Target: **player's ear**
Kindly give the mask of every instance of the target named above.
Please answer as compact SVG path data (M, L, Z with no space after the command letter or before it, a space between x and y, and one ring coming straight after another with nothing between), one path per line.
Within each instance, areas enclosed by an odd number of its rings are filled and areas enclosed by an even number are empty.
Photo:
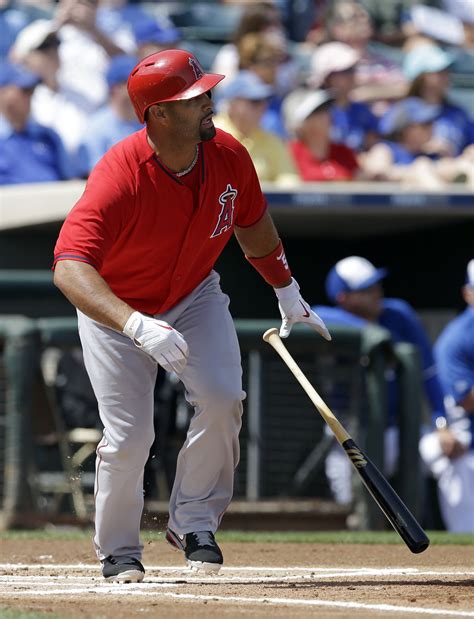
M147 120L155 119L159 121L161 121L166 117L166 113L164 107L158 104L154 105L153 105L148 108L147 113Z

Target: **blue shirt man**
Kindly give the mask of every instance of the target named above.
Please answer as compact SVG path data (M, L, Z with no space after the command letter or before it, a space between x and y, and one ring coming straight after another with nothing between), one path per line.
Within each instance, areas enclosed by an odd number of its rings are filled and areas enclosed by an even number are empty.
M456 425L463 426L470 434L470 444L474 448L474 259L468 263L467 276L467 281L463 289L463 296L467 304L467 308L447 325L440 335L435 345L435 355L441 382L445 392L448 416L449 421Z
M326 288L327 296L337 307L316 306L312 309L328 324L342 324L361 328L369 324L378 324L389 331L394 342L408 342L414 344L420 351L424 389L431 406L434 421L439 418L445 419L443 396L438 378L431 348L428 338L416 314L409 304L402 300L384 298L381 281L387 274L386 269L378 268L364 258L357 256L350 256L336 263L326 278ZM397 420L399 404L399 392L395 372L386 374L388 389L388 410L384 440L384 470L387 475L393 474L396 470L398 458L398 435ZM328 454L325 464L326 473L333 496L338 503L349 503L352 497L350 480L351 470L346 458L339 446L335 445Z
M408 342L414 344L420 351L424 389L433 413L433 419L444 416L443 393L439 382L431 345L423 327L415 312L408 303L400 299L384 298L380 283L387 274L385 269L377 269L367 260L358 256L351 256L340 261L331 269L326 280L326 291L328 297L337 307L319 306L312 308L328 323L346 324L351 326L362 327L372 322L386 328L390 333L394 342ZM398 391L393 380L389 380L389 409L387 425L392 426L396 424L398 401Z
M420 442L420 453L425 463L437 481L438 498L441 513L446 529L451 532L474 533L474 259L468 263L466 283L461 292L468 306L466 310L448 324L440 334L434 348L440 379L446 395L445 400L448 424L444 429L425 435Z
M37 76L11 63L3 63L0 67L0 184L8 184L56 181L70 179L74 174L74 169L60 138L56 132L33 121L30 117L31 97L39 80Z

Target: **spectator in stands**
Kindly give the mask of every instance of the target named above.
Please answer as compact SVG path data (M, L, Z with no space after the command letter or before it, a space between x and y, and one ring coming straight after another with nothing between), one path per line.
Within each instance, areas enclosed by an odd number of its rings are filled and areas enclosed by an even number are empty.
M359 158L366 179L400 182L412 186L432 188L441 188L451 182L467 182L470 186L474 186L474 150L470 147L458 158L441 157L432 149L433 125L440 113L440 106L430 104L417 97L409 97L394 104L382 118L379 124L379 132L386 137L384 141L375 145L366 153L362 153Z
M283 93L279 79L279 67L288 61L287 41L281 33L275 32L263 32L261 33L249 33L240 40L237 46L239 58L239 69L254 72L264 82L272 87L273 94L269 101L268 107L262 120L262 128L275 133L285 139L287 136L281 112L282 98L294 86L293 82L287 84Z
M137 55L140 59L153 53L167 49L177 48L181 39L181 35L179 30L166 20L153 19L138 22L134 27L134 34L137 47Z
M39 82L39 77L20 67L10 63L3 63L0 67L0 184L27 183L65 180L73 177L73 169L60 138L54 131L31 120L30 115L31 100L35 88Z
M439 113L439 107L426 103L417 97L411 97L395 103L382 118L379 125L379 131L385 137L384 141L375 145L364 155L360 159L362 168L367 178L371 180L399 181L412 182L416 181L422 186L428 186L441 187L441 182L428 159L430 155L427 150L432 138L433 130L433 123Z
M238 25L234 33L232 41L222 46L215 57L212 67L212 72L223 74L230 80L239 71L239 55L237 50L239 43L244 36L250 33L271 32L276 32L285 36L285 30L280 9L274 2L251 2L244 10Z
M129 29L119 28L110 36L98 27L97 20L98 0L59 0L54 16L54 23L62 44L59 49L61 62L60 79L64 87L80 93L89 104L90 111L97 109L105 102L108 90L105 77L106 70L112 57L128 53L134 53L135 43Z
M368 324L378 324L389 331L394 342L409 342L417 347L421 356L423 383L425 392L430 404L434 428L440 425L439 418L445 419L443 395L437 374L430 342L413 308L406 302L400 299L384 297L381 281L388 275L386 269L376 267L365 258L358 256L350 256L337 262L330 271L326 279L326 292L329 299L336 307L320 306L313 308L328 324L340 324L362 328ZM326 462L326 471L330 485L338 502L345 503L351 501L351 466L339 445L335 445ZM389 408L386 423L385 448L385 471L388 476L392 475L396 469L398 453L398 391L394 376L387 376L389 393Z
M17 37L10 51L10 56L13 61L21 64L26 68L40 77L42 81L35 90L32 100L31 114L33 119L45 126L52 128L58 133L71 156L75 156L79 143L83 136L88 114L90 110L89 104L79 92L63 87L59 79L60 65L59 50L60 42L52 20L36 20L24 28Z
M283 104L283 110L287 129L292 138L288 145L302 180L307 181L344 181L351 180L357 177L359 166L354 152L344 144L337 144L331 141L331 106L333 102L332 95L327 91L298 89L286 97Z
M420 98L427 103L439 106L439 112L435 121L431 151L441 155L454 156L461 154L465 147L474 142L474 124L464 109L449 101L448 94L450 83L450 68L454 58L439 47L429 44L420 44L407 53L404 60L403 68L406 76L410 83L409 95Z
M82 176L87 176L91 170L109 148L132 133L141 129L142 125L137 121L136 115L127 92L127 83L128 77L138 61L137 57L124 55L114 57L109 66L106 76L109 89L109 97L107 105L96 112L92 115L88 124L87 130L79 149L80 168Z
M219 113L213 121L216 126L228 132L238 139L248 150L255 166L260 181L268 181L285 185L298 183L299 179L285 144L277 135L264 130L261 126L261 121L273 91L270 85L263 82L256 74L249 71L241 71L221 91L221 97L219 105Z
M375 101L397 98L404 95L406 90L406 82L400 67L388 57L370 50L369 45L374 33L370 17L366 10L355 0L341 0L330 4L325 23L328 41L337 41L345 43L354 49L359 54L359 61L356 67L355 78L357 89L354 94L358 100Z
M331 107L332 129L332 137L335 142L345 144L350 148L356 151L364 150L374 144L378 137L378 121L367 104L351 100L351 94L355 86L355 73L359 58L358 52L348 45L338 42L331 42L320 46L314 51L311 60L311 73L308 81L312 87L330 90L335 99Z
M244 10L241 19L231 42L222 46L216 56L212 65L212 72L224 74L229 79L241 69L256 69L260 77L272 85L275 93L263 121L263 127L267 130L275 132L281 137L286 138L285 129L280 115L281 99L297 85L299 78L299 70L297 65L288 50L289 42L279 6L273 2L250 3ZM274 55L278 57L277 62L273 59L268 62L265 61ZM270 35L262 38L260 36L248 38L248 35L262 35ZM218 96L219 90L219 84L215 91ZM242 43L245 38L246 42Z
M462 290L462 294L467 306L464 312L448 324L439 336L435 345L435 356L439 371L440 380L446 394L447 424L443 421L438 431L424 436L420 444L421 455L433 475L437 480L440 509L446 528L453 532L474 533L474 290L474 259L468 263L466 282Z

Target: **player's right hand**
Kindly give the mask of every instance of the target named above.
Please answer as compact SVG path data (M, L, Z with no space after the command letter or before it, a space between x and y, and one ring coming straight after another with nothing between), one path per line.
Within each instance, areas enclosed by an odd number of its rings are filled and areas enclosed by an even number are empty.
M186 365L189 354L189 348L183 336L166 322L150 317L144 315L139 312L133 312L127 321L123 329L123 333L129 337L134 343L138 347L145 351L159 364L167 371L173 371L178 374L182 372Z

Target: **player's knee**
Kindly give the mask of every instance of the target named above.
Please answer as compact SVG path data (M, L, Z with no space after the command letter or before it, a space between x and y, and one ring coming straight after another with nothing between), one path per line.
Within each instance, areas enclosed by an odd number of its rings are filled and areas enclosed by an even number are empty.
M123 464L130 468L140 467L144 466L148 458L149 452L154 440L154 436L153 432L135 432L123 435L116 442L113 457L113 464L116 466Z
M212 399L226 405L232 406L236 403L240 403L244 399L246 394L241 387L240 381L236 382L220 378L217 375L207 386L207 396Z
M197 402L197 409L204 412L209 416L213 418L213 422L220 424L239 424L242 413L242 401L245 397L245 392L241 389L241 385L230 384L227 382L214 380L212 384L208 384L207 388Z

